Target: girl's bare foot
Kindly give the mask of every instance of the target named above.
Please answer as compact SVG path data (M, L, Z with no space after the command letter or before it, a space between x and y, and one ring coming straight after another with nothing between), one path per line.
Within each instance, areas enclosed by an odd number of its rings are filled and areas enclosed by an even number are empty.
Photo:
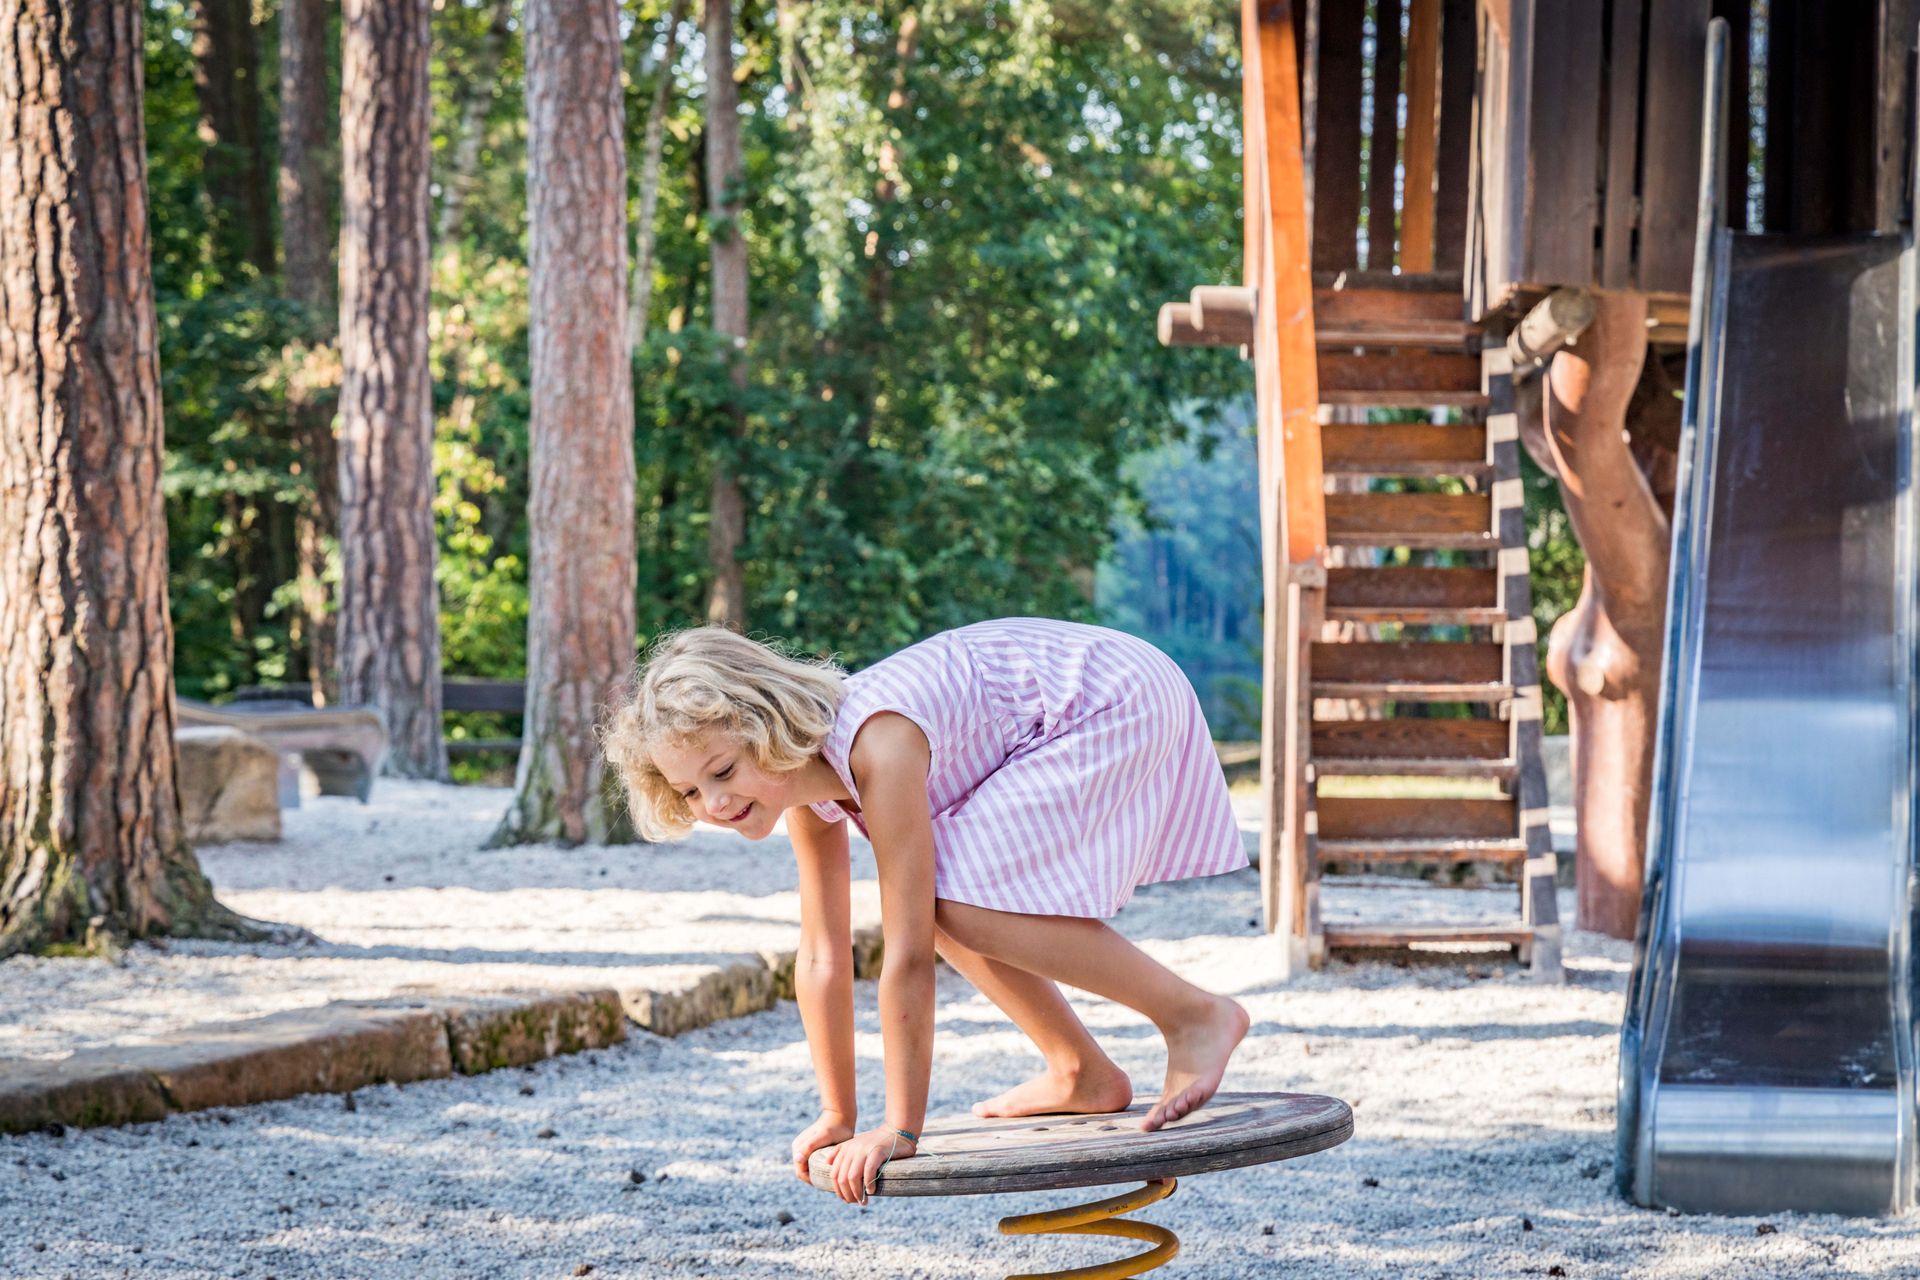
M1048 1070L993 1098L974 1104L972 1113L981 1117L1010 1117L1050 1114L1101 1114L1126 1110L1132 1100L1131 1080L1116 1066L1109 1061L1104 1067L1069 1075Z
M1232 1053L1247 1033L1250 1023L1248 1014L1237 1002L1225 997L1214 997L1213 1003L1201 1016L1166 1032L1169 1059L1166 1080L1160 1099L1142 1122L1142 1129L1150 1132L1199 1108L1217 1092Z

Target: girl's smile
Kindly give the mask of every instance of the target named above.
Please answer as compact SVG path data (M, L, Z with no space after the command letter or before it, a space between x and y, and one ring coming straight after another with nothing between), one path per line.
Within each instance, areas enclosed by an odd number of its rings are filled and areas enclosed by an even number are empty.
M817 757L797 769L773 773L759 766L750 747L712 730L689 740L656 748L653 754L655 766L685 800L695 819L734 830L755 841L771 833L780 815L789 808L843 796L845 790L829 765Z

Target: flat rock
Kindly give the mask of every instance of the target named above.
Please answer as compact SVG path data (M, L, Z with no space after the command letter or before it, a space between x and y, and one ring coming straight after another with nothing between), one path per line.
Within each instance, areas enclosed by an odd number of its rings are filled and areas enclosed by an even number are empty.
M179 764L178 775L182 812L188 840L196 845L242 841L277 841L281 838L280 791L281 756L274 748L233 726L186 726L176 730Z

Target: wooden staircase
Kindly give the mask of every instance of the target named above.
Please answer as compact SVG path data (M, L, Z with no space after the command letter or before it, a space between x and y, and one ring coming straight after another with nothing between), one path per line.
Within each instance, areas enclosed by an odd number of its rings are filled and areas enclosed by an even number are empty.
M1469 223L1467 181L1473 98L1469 79L1437 76L1445 50L1472 51L1476 10L1470 0L1379 0L1381 43L1365 43L1360 5L1321 10L1314 96L1300 95L1306 15L1283 0L1242 0L1245 197L1243 284L1201 287L1159 312L1163 343L1238 347L1254 366L1265 584L1261 858L1263 911L1286 972L1344 951L1509 947L1542 976L1560 977L1560 943L1540 741L1540 702L1515 414L1505 342L1466 319L1461 274ZM1444 881L1466 863L1516 883L1516 906L1497 918L1461 920L1438 887L1412 896L1426 906L1412 918L1322 917L1322 872L1413 867ZM1404 110L1375 109L1366 182L1361 172L1362 65L1371 58L1380 101L1393 102L1404 70ZM1306 196L1303 107L1315 113L1313 206ZM1404 57L1398 39L1400 13L1410 15Z
M1326 492L1326 543L1349 553L1327 571L1317 619L1308 621L1305 692L1313 704L1307 727L1304 891L1308 961L1317 964L1330 952L1390 950L1446 944L1457 948L1512 947L1538 972L1560 976L1553 864L1539 751L1540 707L1515 422L1504 346L1479 354L1480 334L1463 320L1457 279L1395 276L1390 283L1314 291L1314 323L1321 404L1364 409L1414 409L1445 421L1324 422L1320 430L1324 475L1367 481L1368 493ZM1321 922L1318 879L1324 870L1419 866L1444 883L1449 864L1474 863L1518 882L1518 902L1510 917L1444 925L1405 921Z

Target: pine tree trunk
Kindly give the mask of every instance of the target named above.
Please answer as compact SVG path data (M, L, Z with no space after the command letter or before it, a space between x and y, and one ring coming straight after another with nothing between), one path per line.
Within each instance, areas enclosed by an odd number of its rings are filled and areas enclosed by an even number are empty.
M748 381L744 349L748 331L748 252L741 225L740 187L744 177L741 149L737 86L734 78L732 0L705 0L707 125L706 130L706 175L712 230L710 247L713 331L735 340L731 355L733 384L743 392ZM712 578L707 611L708 621L744 629L746 622L746 591L738 551L745 539L746 503L726 450L716 451L711 483L708 555ZM731 408L732 432L736 438L744 432L744 413L738 399Z
M386 770L404 777L445 778L447 765L442 733L435 528L433 518L432 424L428 357L429 57L427 0L346 0L343 6L341 310L342 384L339 446L341 581L338 632L341 699L380 708L389 734Z
M216 902L183 833L177 788L165 517L160 489L163 455L154 305L151 288L142 92L141 5L135 0L84 4L25 0L0 8L0 347L0 955L85 940L92 918L109 933L243 935L254 931Z
M283 282L287 296L309 314L307 339L311 349L329 348L335 343L338 312L332 219L336 199L329 125L336 120L328 96L328 0L283 0L279 23L280 98L278 191L282 241ZM337 452L333 431L338 388L308 378L298 381L290 397L293 436L312 486L311 498L296 511L294 533L303 649L308 679L323 704L337 669L336 625L326 575L329 544L338 525Z
M631 355L622 317L626 306L625 144L618 0L528 0L525 13L529 154L531 421L530 570L527 700L514 799L494 838L495 844L548 840L569 843L632 839L615 782L596 746L595 721L633 661L635 641L635 484Z
M1669 546L1669 516L1630 443L1627 412L1641 377L1646 352L1645 299L1637 294L1604 295L1578 344L1555 355L1545 391L1545 438L1570 519L1588 560L1580 603L1555 625L1550 641L1547 673L1569 698L1577 827L1577 927L1633 938L1642 887L1662 649Z
M228 265L245 261L264 277L273 274L275 263L272 218L272 191L267 152L264 145L258 44L252 27L252 0L198 0L194 17L193 53L195 85L201 111L201 132L209 147L203 162L203 177L210 199L216 246Z

